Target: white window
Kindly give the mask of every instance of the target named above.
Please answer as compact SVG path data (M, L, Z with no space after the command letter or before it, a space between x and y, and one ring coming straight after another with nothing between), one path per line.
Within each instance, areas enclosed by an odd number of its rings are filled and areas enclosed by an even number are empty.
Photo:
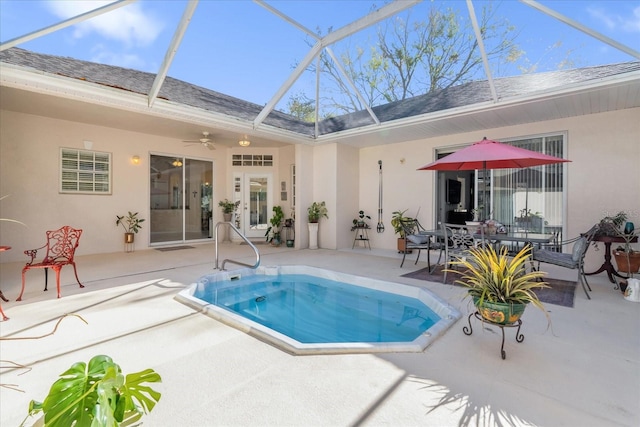
M232 157L232 166L273 166L273 155L264 155L242 154L233 154Z
M106 194L111 194L111 154L102 152L64 148L60 149L60 193L69 193Z

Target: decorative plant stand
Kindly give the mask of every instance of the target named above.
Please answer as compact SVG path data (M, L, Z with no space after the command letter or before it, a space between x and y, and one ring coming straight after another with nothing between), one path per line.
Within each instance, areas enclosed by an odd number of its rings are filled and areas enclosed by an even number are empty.
M506 358L506 353L504 350L504 345L505 337L504 328L506 327L510 328L517 327L516 336L516 340L519 344L524 341L524 335L520 333L520 328L523 320L519 319L515 323L505 324L501 324L490 321L482 317L478 311L475 311L468 316L468 327L463 325L463 331L465 335L471 335L472 333L471 317L475 317L482 322L490 323L489 324L500 327L502 333L501 356L503 360Z
M354 241L353 242L352 249L354 249L357 242L363 242L364 249L368 247L371 251L370 241L369 240L368 231L371 227L367 224L362 225L354 225L351 229L351 231L355 231Z

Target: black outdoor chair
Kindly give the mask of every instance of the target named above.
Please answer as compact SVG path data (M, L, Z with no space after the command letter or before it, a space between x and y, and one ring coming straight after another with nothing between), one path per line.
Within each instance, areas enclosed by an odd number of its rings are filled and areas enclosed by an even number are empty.
M420 256L421 250L427 250L428 254L430 250L438 248L437 246L432 244L431 237L430 235L424 234L425 229L421 225L418 220L413 219L400 223L403 231L404 247L403 256L401 264L401 269L403 265L407 254L414 250L417 250L417 256L414 264L417 264ZM428 269L431 270L430 257L427 255L427 261Z
M577 283L579 281L588 299L592 299L587 290L592 291L587 281L584 269L584 261L587 250L598 229L597 224L588 231L572 239L561 242L552 242L547 245L541 245L540 248L534 246L530 260L532 270L540 270L540 264L544 263L577 270L578 274ZM571 253L559 252L558 249L568 245L573 245ZM537 267L533 264L537 262Z
M457 261L466 256L471 248L477 248L489 244L485 239L481 228L481 232L477 235L470 230L465 226L456 224L442 223L441 226L442 230L442 234L447 239L443 239L445 256L443 276L443 283L446 283L447 271L450 267L452 262Z

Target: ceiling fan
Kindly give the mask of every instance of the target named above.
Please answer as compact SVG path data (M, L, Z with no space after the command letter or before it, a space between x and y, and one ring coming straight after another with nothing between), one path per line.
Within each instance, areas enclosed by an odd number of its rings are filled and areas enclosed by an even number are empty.
M210 139L210 134L207 130L202 132L202 137L196 140L183 140L183 142L188 144L190 145L197 144L195 143L200 144L210 150L215 150L215 148L212 137Z

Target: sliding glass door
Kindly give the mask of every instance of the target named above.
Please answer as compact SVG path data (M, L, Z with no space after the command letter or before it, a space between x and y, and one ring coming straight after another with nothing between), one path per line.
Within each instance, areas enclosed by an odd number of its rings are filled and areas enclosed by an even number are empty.
M474 210L480 211L480 215L497 221L513 231L544 232L561 232L565 224L565 163L515 169L504 169L486 170L466 171L454 171L438 172L437 201L437 221L461 223L472 219ZM565 152L565 137L562 133L504 142L511 145L562 158ZM450 196L451 181L460 182L460 195L456 194L455 201ZM450 150L438 151L438 158L453 152Z
M150 159L149 179L150 185L150 244L159 244L178 243L189 241L207 239L212 237L211 225L212 209L212 187L213 165L211 161L192 159L181 157L151 154Z

